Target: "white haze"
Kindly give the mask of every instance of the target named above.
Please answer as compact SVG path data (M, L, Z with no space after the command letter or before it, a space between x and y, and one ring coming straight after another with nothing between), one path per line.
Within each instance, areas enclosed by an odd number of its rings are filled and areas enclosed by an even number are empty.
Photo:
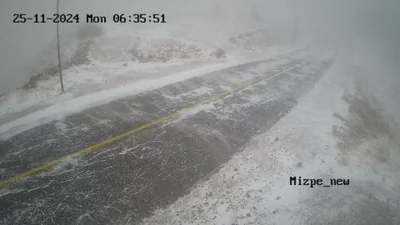
M114 1L98 0L60 0L60 12L85 14L92 13L111 16L115 13L166 13L170 24L177 22L204 21L204 27L214 22L209 19L217 4L222 8L220 19L228 25L241 18L245 19L250 13L253 6L264 19L266 27L274 28L275 32L286 32L292 29L296 20L298 25L298 34L301 34L303 39L310 40L322 48L331 47L346 51L346 56L362 61L370 66L375 63L377 67L381 66L393 72L398 71L399 54L400 26L400 2L395 0L338 0L334 1L324 0L231 0L212 1L208 0L174 0L170 1L156 0L118 0ZM27 81L32 74L28 72L35 59L46 46L54 45L55 33L55 24L12 24L13 13L22 13L31 14L40 13L52 14L55 10L55 0L37 0L33 1L19 0L6 0L0 2L0 93L10 91ZM70 32L75 26L60 25L62 32ZM214 35L210 33L209 37L211 41ZM247 26L238 24L235 26ZM220 29L224 31L224 25Z

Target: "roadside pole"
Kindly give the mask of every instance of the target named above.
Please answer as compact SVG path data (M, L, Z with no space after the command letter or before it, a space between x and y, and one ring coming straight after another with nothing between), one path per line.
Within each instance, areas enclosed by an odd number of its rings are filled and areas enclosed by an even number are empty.
M62 74L61 57L60 52L60 48L59 31L59 23L56 23L57 29L57 45L58 61L58 67L60 79L61 89L62 93L64 93L64 87ZM56 13L59 14L59 0L57 0L57 6Z

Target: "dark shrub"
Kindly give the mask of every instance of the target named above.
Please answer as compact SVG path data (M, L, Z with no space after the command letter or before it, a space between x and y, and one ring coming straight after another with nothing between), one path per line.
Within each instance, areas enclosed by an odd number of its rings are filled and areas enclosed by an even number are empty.
M100 36L103 34L103 30L102 29L99 25L91 24L85 24L80 27L77 33L77 37L79 41L80 40L91 38L95 38Z

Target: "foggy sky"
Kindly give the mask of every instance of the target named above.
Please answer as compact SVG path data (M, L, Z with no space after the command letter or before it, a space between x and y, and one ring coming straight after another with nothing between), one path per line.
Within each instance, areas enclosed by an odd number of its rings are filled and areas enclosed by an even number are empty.
M349 49L354 48L353 52L360 52L360 56L382 54L378 56L383 60L391 63L395 69L400 61L399 48L400 32L400 0L337 0L333 1L325 0L224 0L217 1L207 0L174 0L170 1L162 0L117 0L113 1L105 0L60 0L61 12L76 13L84 14L89 13L106 14L111 15L115 13L167 13L169 17L176 21L195 18L200 19L205 18L208 12L212 10L217 3L226 11L232 14L239 14L244 10L248 10L251 5L255 5L258 11L266 18L268 26L273 26L277 28L288 26L293 22L293 17L297 15L299 27L305 37L312 39L321 46L338 47ZM26 69L42 49L54 42L56 28L54 24L12 24L13 13L25 13L29 14L42 13L51 14L55 12L55 0L1 0L0 5L0 92L10 91L28 79ZM63 32L74 28L70 26L62 25Z

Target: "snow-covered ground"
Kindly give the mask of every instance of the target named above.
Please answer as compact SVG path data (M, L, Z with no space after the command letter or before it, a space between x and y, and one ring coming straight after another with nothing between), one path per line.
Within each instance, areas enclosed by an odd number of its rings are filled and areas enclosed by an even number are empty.
M395 78L390 76L379 76L378 70L374 70L364 65L360 67L350 61L346 61L346 57L339 56L332 68L310 93L300 101L296 107L270 130L255 137L241 153L236 155L216 173L204 181L200 182L188 195L183 197L168 208L158 210L152 217L145 220L142 224L217 224L221 225L266 224L400 224L400 151L398 119L399 105L395 104L400 94L393 91L386 91ZM323 185L330 185L330 179L349 179L349 185L325 187L321 186L298 186L290 185L290 180L293 176L305 178L323 179Z
M347 29L331 29L344 24L349 18L343 17L345 22L336 24L337 15L333 9L335 25L316 31L325 34L322 43L328 35L339 45L348 45L349 51L339 53L332 68L310 93L299 101L296 107L273 127L253 138L242 151L236 155L217 172L202 180L185 196L166 208L158 209L151 217L144 220L142 224L306 224L400 224L400 94L398 86L400 79L390 68L394 65L385 65L378 54L368 62L364 57L376 53L372 48L378 46L365 42L359 50L352 45L363 41L361 33L351 42L337 33L348 35ZM265 24L256 23L257 17L244 19L242 14L235 18L224 15L221 7L215 7L215 11L197 21L175 22L180 20L171 21L166 25L104 26L101 34L88 38L83 38L74 33L64 36L62 44L63 73L66 92L60 96L59 78L54 70L56 66L56 55L53 44L33 63L32 74L43 74L33 80L31 85L0 95L0 138L6 139L18 133L36 126L101 104L221 69L255 60L266 59L289 52L301 47L288 44L290 34L272 29ZM290 177L312 179L322 179L324 185L330 184L330 179L349 179L349 185L325 187L318 185L312 188L306 185L290 185ZM318 17L307 12L316 22ZM325 13L311 8L312 12ZM205 17L215 17L208 21ZM357 51L364 48L365 52Z

